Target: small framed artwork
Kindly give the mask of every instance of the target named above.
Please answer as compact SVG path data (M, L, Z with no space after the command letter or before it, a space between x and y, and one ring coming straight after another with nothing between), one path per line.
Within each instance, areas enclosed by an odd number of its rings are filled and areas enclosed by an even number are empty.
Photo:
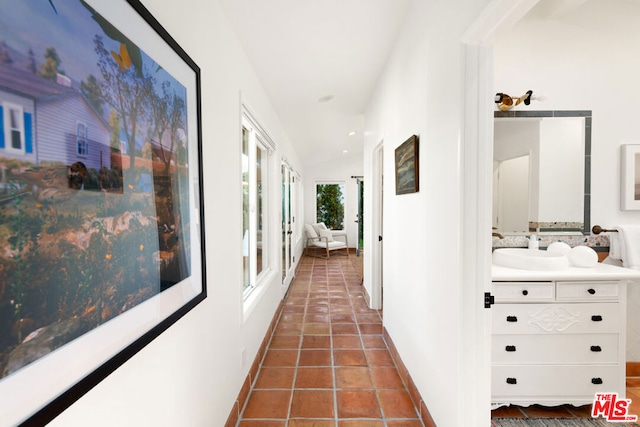
M200 69L137 0L59 0L37 1L8 0L0 2L0 251L0 400L2 425L46 425L206 298L201 143Z
M621 210L640 210L640 144L626 144L621 146Z
M413 135L397 148L395 150L395 163L396 195L419 192L419 139L417 135Z

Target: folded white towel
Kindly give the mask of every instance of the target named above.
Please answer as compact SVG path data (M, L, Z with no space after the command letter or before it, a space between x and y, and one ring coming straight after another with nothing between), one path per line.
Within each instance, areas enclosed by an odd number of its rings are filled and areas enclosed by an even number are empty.
M616 226L618 233L617 243L619 246L619 255L624 267L637 270L640 270L640 225L626 225L622 226Z
M607 258L611 258L617 260L622 259L621 248L621 233L617 232L611 232L607 234L610 244L609 250L609 254Z

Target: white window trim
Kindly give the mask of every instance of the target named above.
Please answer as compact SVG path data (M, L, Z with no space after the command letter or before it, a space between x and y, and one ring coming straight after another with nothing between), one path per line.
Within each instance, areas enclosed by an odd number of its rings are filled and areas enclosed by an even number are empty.
M3 120L5 139L5 150L14 153L25 154L26 150L24 114L24 107L20 105L7 102L3 103ZM19 110L20 130L20 139L21 149L12 148L12 137L11 133L13 129L10 122L10 116L11 110Z
M76 147L75 146L76 155L82 158L87 158L89 155L89 139L88 135L89 131L86 122L80 121L76 121L75 135ZM85 135L83 136L85 148L85 153L80 153L78 147L78 143L79 137L78 132L78 128L79 124L83 126L85 131Z
M257 270L257 256L251 256L249 269L250 282L248 287L243 290L243 299L245 306L252 305L251 301L255 300L257 296L256 290L262 288L262 284L268 281L273 272L273 263L271 251L272 241L271 225L273 221L271 217L270 201L272 188L271 189L272 159L272 154L275 150L275 143L259 124L253 115L243 106L242 111L241 126L249 131L249 165L250 169L249 178L250 182L249 203L249 210L251 214L249 218L249 243L257 241L257 217L256 213L257 205L257 188L255 180L256 146L264 149L265 156L262 167L262 182L268 191L262 195L263 210L267 215L267 221L263 220L262 257L267 260L266 267L258 274L254 274Z

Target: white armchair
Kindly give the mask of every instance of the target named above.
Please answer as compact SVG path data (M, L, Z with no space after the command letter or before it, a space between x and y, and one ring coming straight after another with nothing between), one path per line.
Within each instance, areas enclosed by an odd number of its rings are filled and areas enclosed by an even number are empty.
M335 230L337 231L328 230L323 223L313 225L309 224L305 224L306 243L305 244L305 254L309 256L309 249L324 249L327 260L330 256L330 251L338 250L342 249L346 250L347 257L349 254L346 232L342 230ZM344 237L344 241L336 240L335 241L334 236Z

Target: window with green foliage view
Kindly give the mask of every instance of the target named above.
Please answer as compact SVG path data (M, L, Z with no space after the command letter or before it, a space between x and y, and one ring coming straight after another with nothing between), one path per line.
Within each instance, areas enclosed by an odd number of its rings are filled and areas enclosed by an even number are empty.
M344 184L317 184L316 189L316 221L324 223L328 229L340 230L344 229Z

